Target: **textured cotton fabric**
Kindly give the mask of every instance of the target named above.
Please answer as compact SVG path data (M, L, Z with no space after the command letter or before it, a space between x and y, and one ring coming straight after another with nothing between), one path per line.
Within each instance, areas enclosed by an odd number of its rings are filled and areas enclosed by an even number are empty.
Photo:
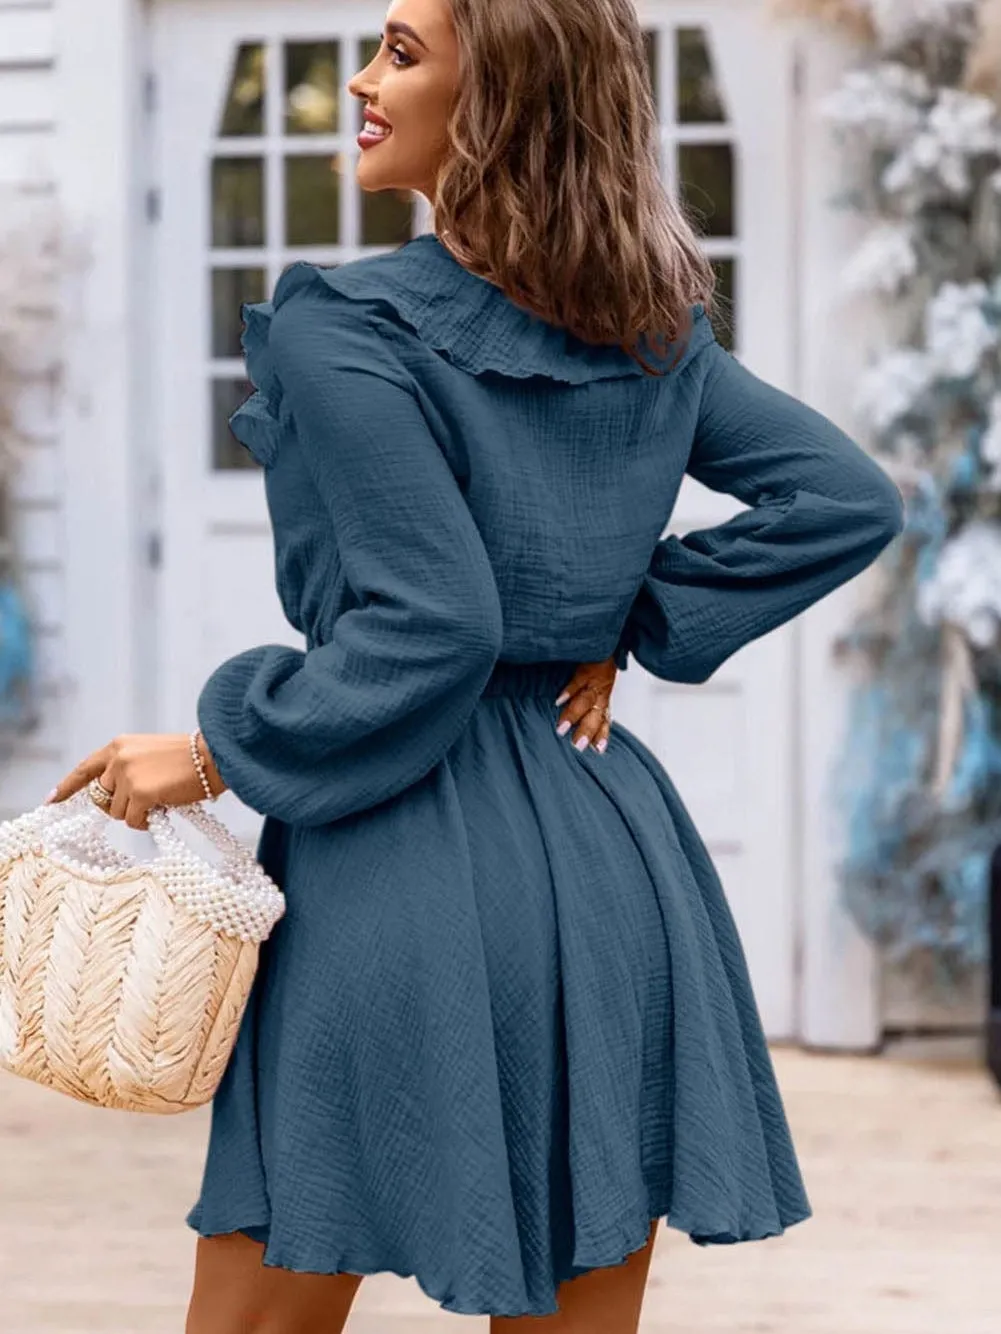
M443 1309L465 1314L554 1314L558 1283L587 1269L616 1263L645 1243L651 1219L662 1217L703 1245L774 1236L810 1214L735 926L714 867L666 771L633 733L614 722L607 753L579 752L555 732L557 696L580 661L630 657L666 681L703 681L740 647L789 619L867 566L902 526L901 496L879 467L827 419L753 376L717 343L704 310L693 307L691 332L652 378L619 348L589 346L521 309L426 234L392 252L328 269L296 263L281 276L271 302L244 307L244 345L255 392L230 423L264 468L281 604L306 646L261 645L222 662L200 693L197 718L225 782L265 819L257 855L287 894L287 913L265 945L235 1051L215 1098L202 1192L187 1221L204 1236L241 1230L265 1243L264 1263L299 1271L410 1274ZM661 539L685 472L751 506L711 531Z

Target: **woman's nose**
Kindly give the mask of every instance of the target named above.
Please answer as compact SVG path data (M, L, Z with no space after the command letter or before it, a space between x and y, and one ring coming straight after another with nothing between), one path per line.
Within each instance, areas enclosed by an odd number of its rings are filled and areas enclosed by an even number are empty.
M349 93L355 97L371 100L372 91L375 87L375 80L367 76L369 66L357 73L348 81L347 86Z

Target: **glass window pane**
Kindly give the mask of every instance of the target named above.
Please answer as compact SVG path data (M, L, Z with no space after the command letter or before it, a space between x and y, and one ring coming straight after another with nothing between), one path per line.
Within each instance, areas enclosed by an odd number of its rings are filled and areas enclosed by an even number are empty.
M266 92L266 66L264 45L257 43L244 43L237 49L219 131L220 136L260 135L264 133L264 103Z
M242 356L241 339L242 324L240 309L242 302L262 302L265 298L266 272L259 268L214 269L211 276L212 288L212 320L211 355L218 358Z
M248 449L233 436L228 424L228 419L247 398L254 393L254 387L247 379L216 379L211 382L211 429L212 451L211 467L215 470L257 468L261 466Z
M718 342L731 353L737 344L737 324L738 312L736 308L736 258L717 258L712 260L712 266L716 273L717 283L715 294L715 307L712 317L712 323Z
M678 178L681 191L688 205L694 212L706 235L714 237L730 237L734 235L734 173L733 146L727 143L713 144L685 144L678 145Z
M286 206L286 244L299 246L306 245L337 244L340 240L340 181L342 169L341 154L289 156L285 162Z
M265 242L264 200L264 167L262 158L230 158L220 157L212 162L212 233L211 244L216 247L260 246Z
M340 81L340 46L338 42L290 43L285 45L285 85L286 89L285 132L290 135L337 133L339 129Z
M710 51L708 34L704 28L678 28L676 32L676 51L678 120L683 123L719 123L727 120L722 95L716 77Z
M414 207L412 191L382 191L361 193L361 241L363 245L390 245L401 244L413 235Z
M648 72L655 105L659 110L659 91L657 73L657 58L660 35L658 30L644 30L643 36L646 52Z

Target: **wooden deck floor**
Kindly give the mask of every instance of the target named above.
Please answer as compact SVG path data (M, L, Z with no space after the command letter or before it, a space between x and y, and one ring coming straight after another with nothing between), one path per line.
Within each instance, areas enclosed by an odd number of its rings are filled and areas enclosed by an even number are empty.
M644 1334L997 1334L1001 1327L1001 1098L976 1066L815 1055L778 1049L774 1054L816 1215L778 1240L703 1250L661 1224L644 1307ZM205 1111L165 1120L98 1111L0 1074L0 1334L182 1334L194 1240L181 1221L196 1189L208 1121ZM411 1280L379 1274L364 1280L348 1326L349 1334L484 1334L488 1320L442 1313Z

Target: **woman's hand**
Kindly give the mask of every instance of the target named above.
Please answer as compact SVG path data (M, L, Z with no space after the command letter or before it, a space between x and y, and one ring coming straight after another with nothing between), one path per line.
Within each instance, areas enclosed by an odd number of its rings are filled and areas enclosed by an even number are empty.
M110 806L102 808L110 816L136 829L148 829L147 815L151 807L189 804L205 800L205 792L192 759L189 734L122 734L86 758L52 790L45 802L64 801L96 778L114 795ZM215 797L227 789L203 738L199 733L198 742L209 785Z
M602 754L605 750L610 732L610 719L604 716L603 710L609 707L611 696L618 670L613 657L597 663L584 663L580 665L555 703L560 704L567 701L559 716L557 732L564 736L574 724L579 724L572 738L574 746L583 751L589 743Z

